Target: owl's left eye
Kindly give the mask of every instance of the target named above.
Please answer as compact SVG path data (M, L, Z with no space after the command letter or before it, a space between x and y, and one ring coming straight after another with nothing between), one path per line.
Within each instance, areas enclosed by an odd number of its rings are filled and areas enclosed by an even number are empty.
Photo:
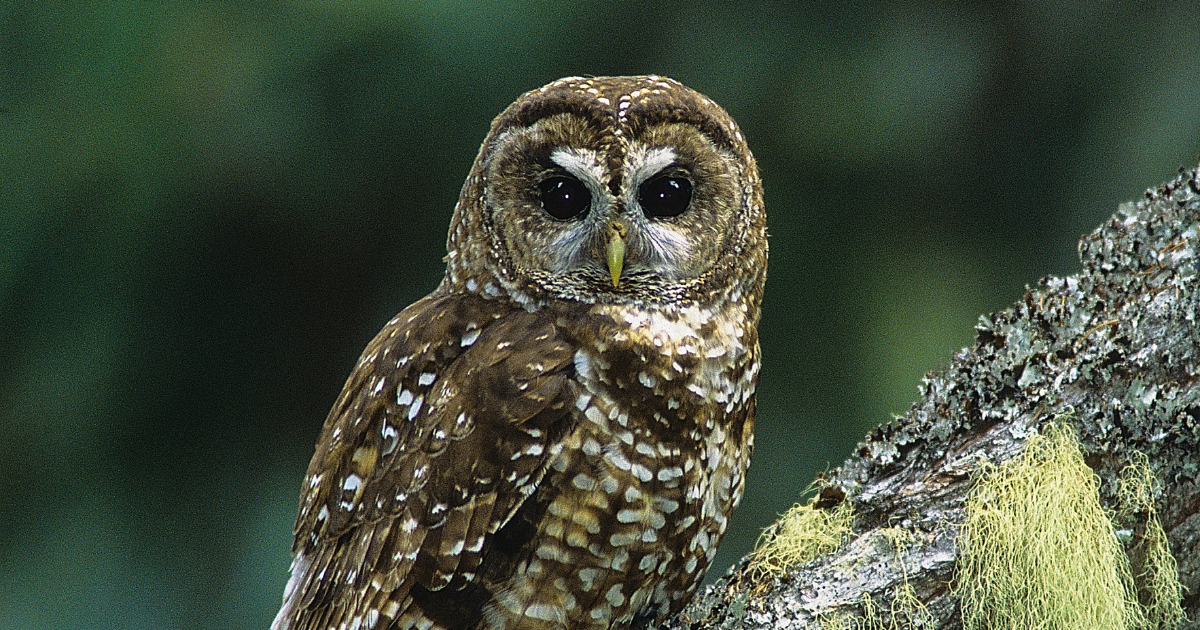
M648 216L653 218L674 217L683 213L687 208L691 200L692 190L691 182L681 177L660 177L648 181L640 185L638 191L638 199L639 203Z
M549 178L538 184L542 206L545 211L556 219L565 220L580 216L586 212L591 202L590 193L584 184L577 179L561 176Z

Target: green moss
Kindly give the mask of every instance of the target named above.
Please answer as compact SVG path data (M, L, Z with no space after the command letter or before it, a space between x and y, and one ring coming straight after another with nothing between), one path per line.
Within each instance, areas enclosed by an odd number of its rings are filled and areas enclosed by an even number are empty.
M1136 597L1129 561L1099 500L1099 481L1084 461L1072 429L1064 426L1050 426L1041 434L1029 438L1024 452L1010 461L982 472L966 503L967 517L959 537L956 592L962 602L963 629L1036 628L1071 630L1133 629L1147 627L1149 622Z
M1152 627L1170 628L1182 623L1186 618L1181 604L1183 587L1178 580L1176 560L1170 551L1169 543L1157 514L1153 499L1157 491L1158 480L1150 469L1147 456L1143 453L1135 451L1131 463L1121 471L1118 482L1118 496L1124 511L1135 514L1145 514L1145 526L1139 544L1143 545L1142 568L1136 579L1143 597L1145 616Z
M855 518L849 502L843 502L831 510L814 508L815 497L806 504L797 504L790 509L777 521L762 532L755 550L751 553L750 574L756 581L784 575L790 568L812 560L820 555L831 553L841 547Z

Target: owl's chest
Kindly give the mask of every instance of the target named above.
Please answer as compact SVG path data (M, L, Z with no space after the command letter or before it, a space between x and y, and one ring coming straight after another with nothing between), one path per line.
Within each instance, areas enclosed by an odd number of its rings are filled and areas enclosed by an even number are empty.
M759 367L755 328L732 313L713 313L695 308L663 313L614 309L601 319L594 338L581 343L574 357L577 378L585 390L575 405L581 413L579 455L601 475L627 476L631 486L687 504L701 502L699 509L689 511L705 518L731 510L735 486L740 492L741 476L748 463L752 440L755 389Z
M572 627L622 626L638 615L657 616L677 611L698 586L725 531L728 518L741 494L750 453L758 347L752 336L739 336L735 327L693 326L677 321L625 318L619 315L598 318L575 343L574 376L579 386L570 430L548 450L548 469L534 500L540 511L528 558L498 592L504 593L503 608L517 615L517 610L553 611Z
M715 554L730 515L740 497L749 460L753 406L740 401L732 406L712 401L687 387L698 382L680 373L675 380L663 380L658 393L645 372L656 368L652 361L625 364L620 371L611 369L617 365L580 349L575 362L588 377L580 378L585 390L576 403L580 419L552 458L544 489L549 499L532 565L553 561L571 569L568 581L585 593L596 593L592 609L602 620L627 619L639 614L659 615L677 611L699 584Z

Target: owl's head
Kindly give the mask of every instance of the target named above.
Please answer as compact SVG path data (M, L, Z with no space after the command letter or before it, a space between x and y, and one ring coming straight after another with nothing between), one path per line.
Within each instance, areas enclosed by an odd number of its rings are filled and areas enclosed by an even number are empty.
M447 283L464 290L506 293L523 300L566 299L588 302L639 301L650 303L708 301L721 294L758 301L765 276L767 245L761 187L754 160L735 122L714 102L668 78L646 77L566 78L525 94L497 117L465 184L450 228Z

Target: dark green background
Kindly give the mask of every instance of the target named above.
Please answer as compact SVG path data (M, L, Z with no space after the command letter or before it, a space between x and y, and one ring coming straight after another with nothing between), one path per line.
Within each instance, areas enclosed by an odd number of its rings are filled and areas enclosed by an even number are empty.
M1075 271L1077 238L1200 154L1200 14L1194 2L845 2L825 5L715 1L462 3L458 2L0 2L0 628L266 628L278 605L289 561L290 531L302 475L322 421L360 350L386 319L437 284L451 207L491 118L521 93L564 75L662 73L712 96L739 120L763 171L772 236L770 277L761 332L764 350L757 452L746 495L714 573L751 548L756 532L797 499L814 474L843 460L866 429L907 408L922 375L971 342L978 315L1007 307L1041 276Z

